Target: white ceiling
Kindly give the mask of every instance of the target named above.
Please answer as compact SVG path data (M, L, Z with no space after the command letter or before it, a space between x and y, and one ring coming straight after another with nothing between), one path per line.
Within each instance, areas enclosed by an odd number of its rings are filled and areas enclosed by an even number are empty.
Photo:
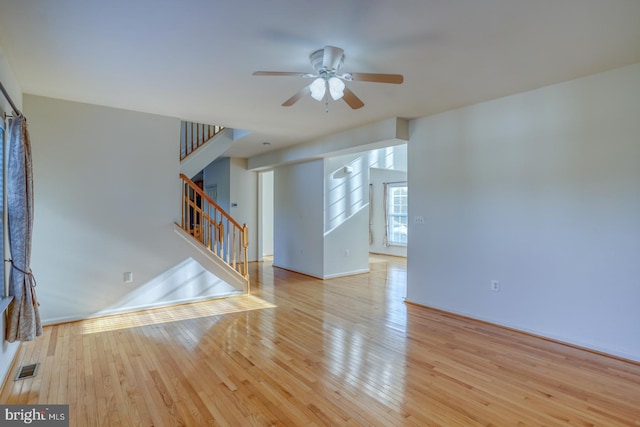
M182 119L248 130L252 134L235 143L228 155L247 157L390 117L415 118L599 72L640 61L640 0L326 0L313 2L301 0L110 0L0 0L0 45L25 93L161 114ZM344 72L401 73L406 79L402 85L355 82L347 84L366 104L360 110L352 110L342 101L330 102L328 114L323 104L308 97L289 108L280 104L310 81L295 77L252 77L255 70L312 72L307 55L326 44L345 49Z

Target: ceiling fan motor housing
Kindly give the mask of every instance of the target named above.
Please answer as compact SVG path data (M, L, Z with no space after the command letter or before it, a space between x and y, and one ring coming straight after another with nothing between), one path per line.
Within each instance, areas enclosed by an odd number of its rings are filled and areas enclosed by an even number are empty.
M335 73L342 67L344 60L344 53L343 49L331 46L326 46L313 52L310 54L310 61L312 66L320 75L325 74L335 75Z

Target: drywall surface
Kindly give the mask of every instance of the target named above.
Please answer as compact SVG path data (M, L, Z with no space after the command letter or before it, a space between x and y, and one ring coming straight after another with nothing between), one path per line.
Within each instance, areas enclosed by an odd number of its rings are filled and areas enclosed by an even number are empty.
M324 243L323 222L323 181L324 171L322 159L308 162L277 167L274 171L274 265L280 267L312 276L323 278L323 247Z
M447 310L640 361L640 309L640 261L640 191L640 64L412 121L410 125L409 160L409 196L408 301ZM489 290L492 280L499 281L500 291ZM424 224L414 224L414 216L424 216Z
M230 212L231 202L231 159L227 157L223 157L215 160L205 167L203 171L203 183L204 191L213 199L219 206L227 212Z
M25 95L24 104L31 134L35 198L32 268L37 279L41 313L44 324L91 317L97 315L201 299L216 296L224 286L206 267L208 259L173 231L173 221L180 221L180 192L178 148L180 123L179 119L29 95ZM133 283L124 283L124 272L133 273Z
M260 233L262 238L260 240L262 244L261 250L259 254L259 258L266 256L272 256L274 253L274 233L273 229L274 219L274 182L273 171L268 171L259 173L259 216L259 226L258 233Z
M249 232L249 238L248 255L249 261L256 261L258 258L258 220L257 216L258 208L258 172L247 170L246 163L246 159L238 158L230 158L230 187L231 207L229 212L233 218L242 225L247 224Z
M323 278L334 277L365 272L369 271L368 246L368 194L369 172L367 161L367 152L324 159L324 261Z

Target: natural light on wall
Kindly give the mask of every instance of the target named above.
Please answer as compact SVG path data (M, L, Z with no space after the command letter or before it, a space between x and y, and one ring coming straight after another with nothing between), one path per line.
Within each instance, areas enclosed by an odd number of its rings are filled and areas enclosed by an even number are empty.
M364 167L364 161L363 156L360 156L350 162L331 172L327 180L327 189L328 209L325 226L325 232L330 232L367 205L368 201L368 188L365 188L364 183L366 179Z
M386 169L395 169L395 147L387 147L379 149L369 151L369 167L375 168Z

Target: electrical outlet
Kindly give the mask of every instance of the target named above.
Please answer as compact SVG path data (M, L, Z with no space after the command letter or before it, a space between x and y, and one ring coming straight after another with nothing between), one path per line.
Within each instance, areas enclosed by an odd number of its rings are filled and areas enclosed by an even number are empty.
M494 291L499 291L500 289L500 285L498 281L497 280L493 280L492 282L491 280L491 290Z
M424 224L425 220L424 221L424 216L414 216L414 223L417 224Z

